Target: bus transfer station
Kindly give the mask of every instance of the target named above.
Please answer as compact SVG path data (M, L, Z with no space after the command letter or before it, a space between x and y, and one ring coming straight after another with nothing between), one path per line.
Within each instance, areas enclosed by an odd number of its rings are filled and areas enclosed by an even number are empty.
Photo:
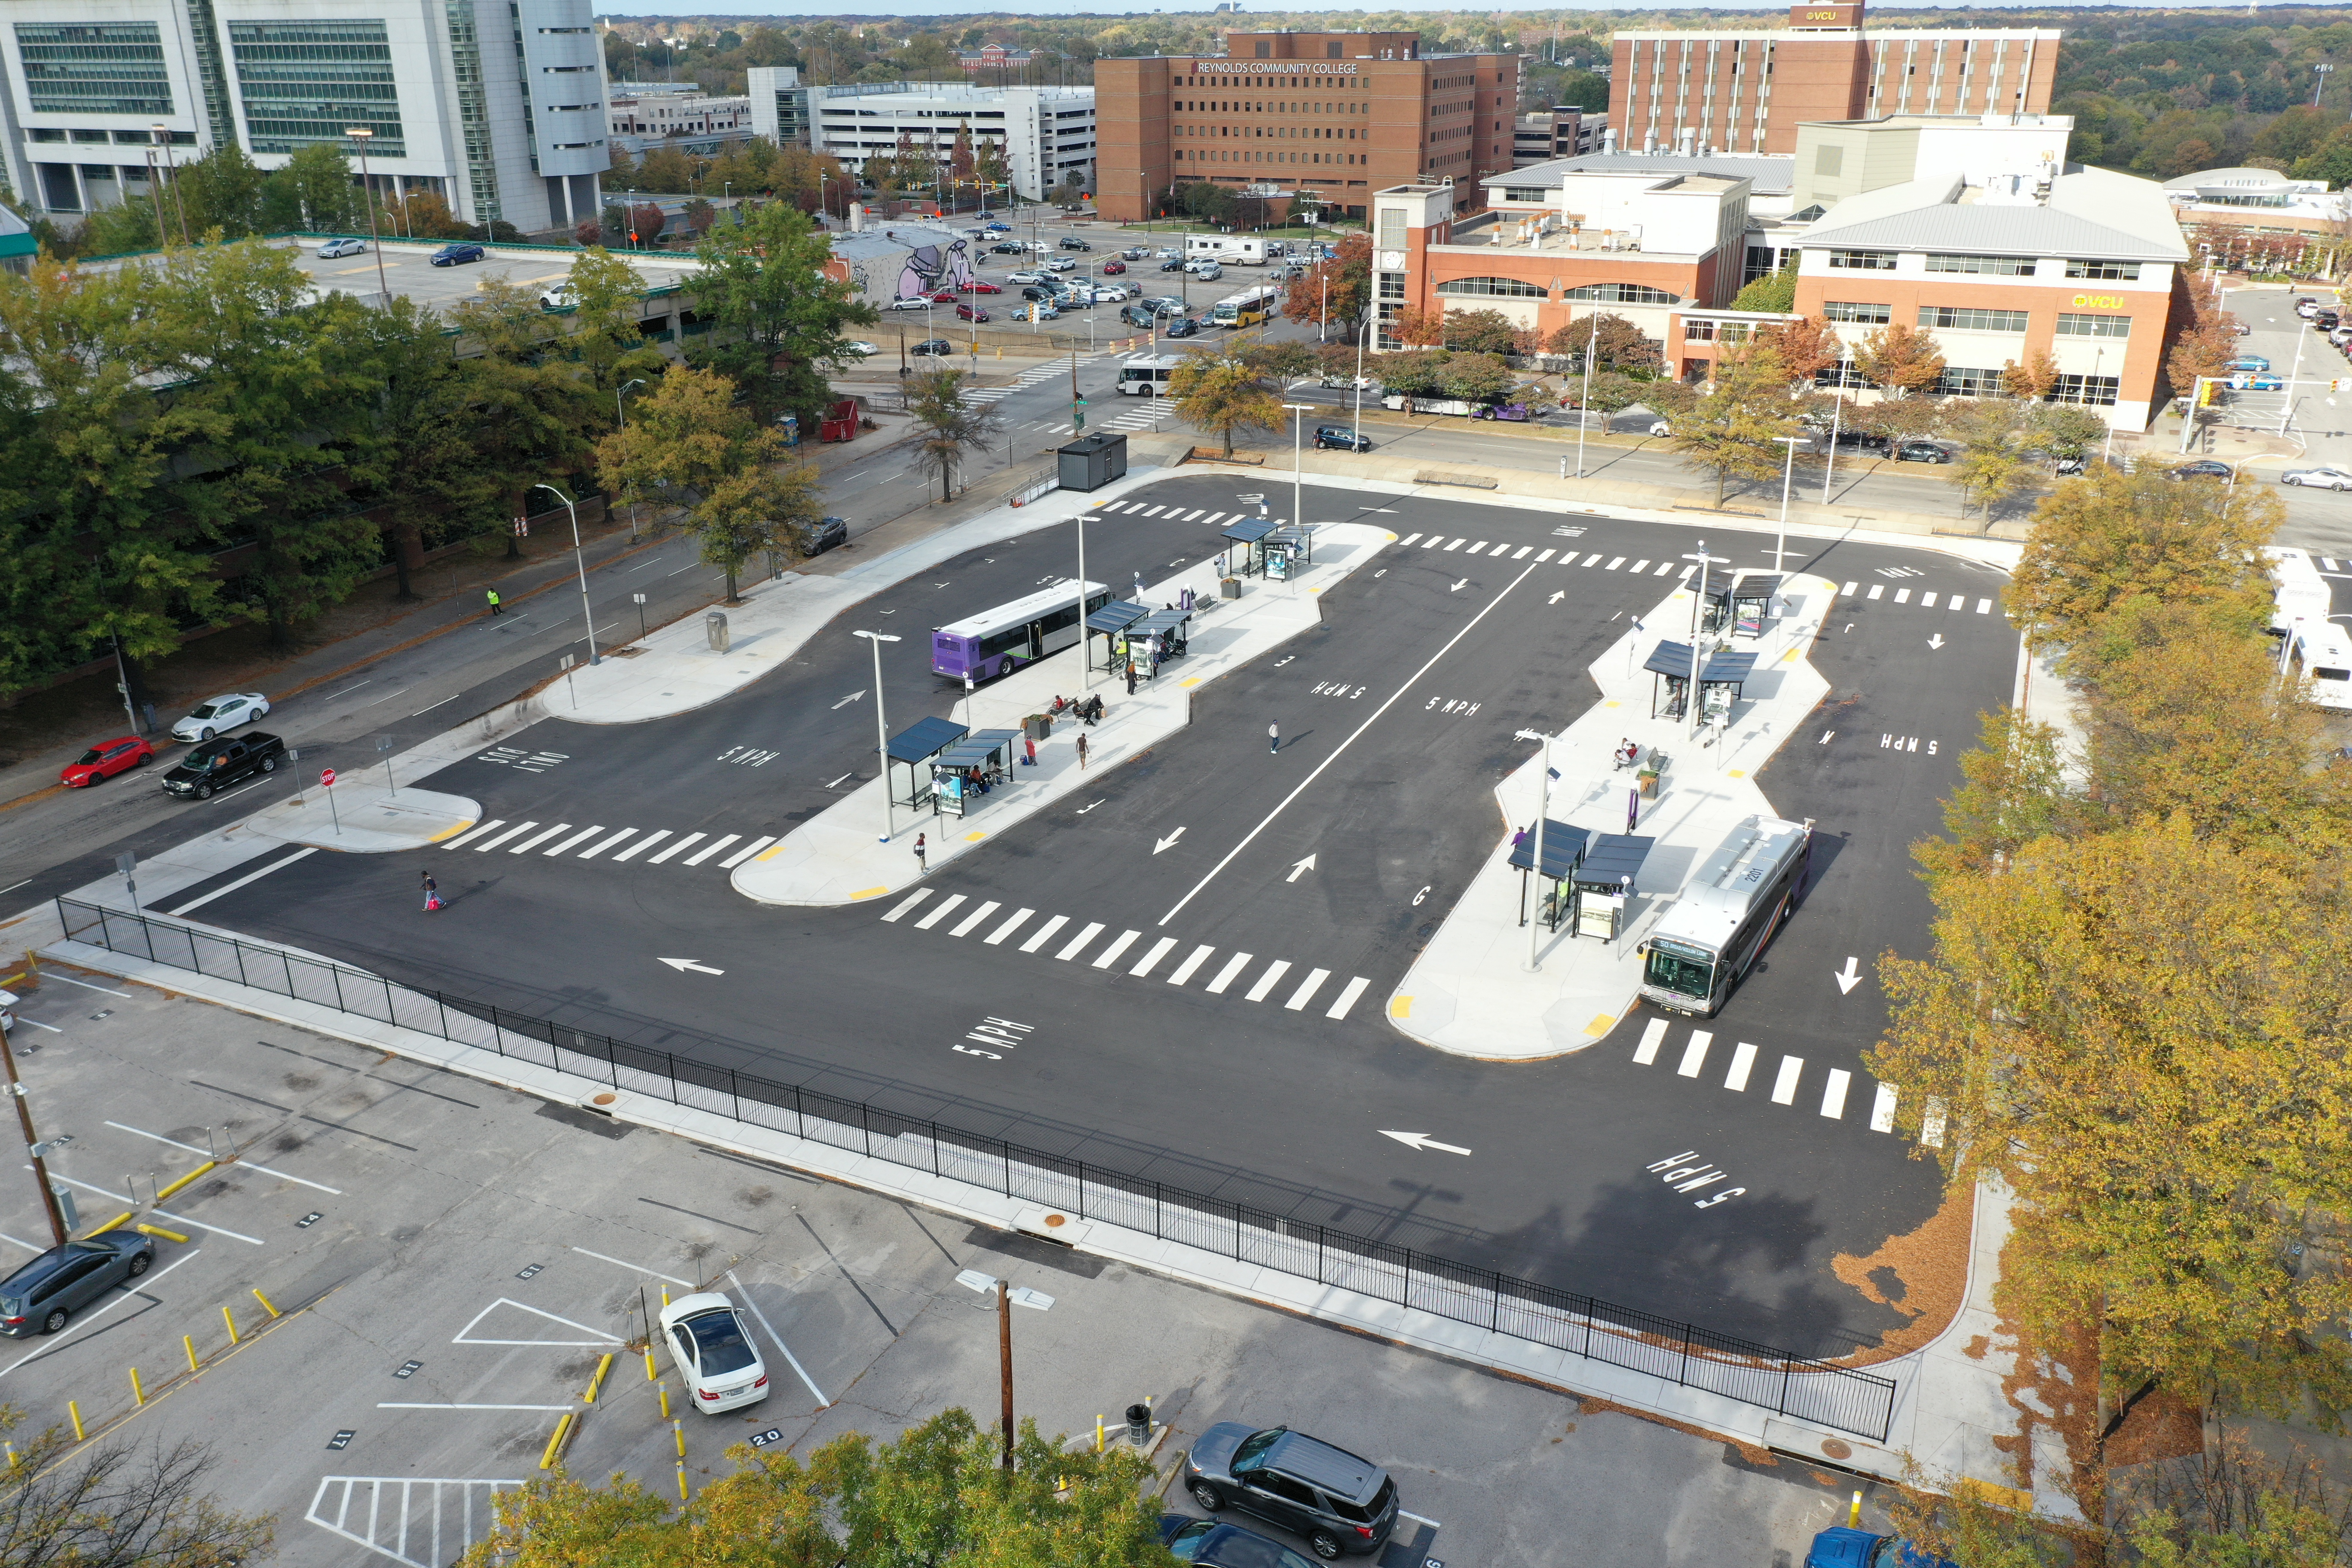
M1192 612L1181 609L1163 609L1152 612L1126 627L1123 636L1129 656L1135 659L1139 672L1150 674L1149 662L1143 652L1147 639L1155 637L1159 640L1162 663L1182 656L1187 649L1189 638L1189 624Z
M885 749L889 775L886 783L890 804L919 810L929 805L934 788L934 771L929 764L940 752L961 741L969 732L966 727L943 718L929 716L889 739Z
M1655 837L1633 835L1600 835L1593 839L1570 879L1575 912L1574 936L1595 936L1606 942L1612 940L1622 931L1625 911Z
M1689 681L1693 660L1693 648L1686 643L1661 641L1643 663L1643 669L1654 674L1652 718L1662 716L1661 679L1663 683L1663 714L1670 718L1685 717L1684 692ZM1753 675L1757 654L1752 650L1717 650L1709 656L1701 672L1702 713L1727 712L1739 699L1745 681Z
M1086 641L1082 661L1087 667L1108 674L1120 668L1123 661L1118 653L1118 635L1152 613L1148 605L1131 600L1118 600L1105 605L1090 613L1085 621ZM1092 636L1097 632L1105 636L1105 655L1098 666L1091 658Z
M1024 737L1021 730L988 730L970 733L931 755L929 760L936 813L961 817L969 814L976 798L1010 782L1013 748Z
M1541 826L1541 868L1535 867L1538 831L1532 826L1513 845L1507 864L1522 871L1518 924L1527 925L1529 884L1533 875L1539 875L1548 885L1541 890L1536 918L1549 929L1556 931L1567 914L1570 900L1565 884L1576 871L1591 837L1590 830L1546 818Z

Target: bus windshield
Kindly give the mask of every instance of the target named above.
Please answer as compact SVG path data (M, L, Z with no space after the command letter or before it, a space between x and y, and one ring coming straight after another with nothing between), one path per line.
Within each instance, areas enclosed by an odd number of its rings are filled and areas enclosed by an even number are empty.
M1663 941L1654 940L1645 957L1644 984L1668 992L1703 1001L1711 995L1714 965L1712 960L1696 949L1675 944L1672 951Z

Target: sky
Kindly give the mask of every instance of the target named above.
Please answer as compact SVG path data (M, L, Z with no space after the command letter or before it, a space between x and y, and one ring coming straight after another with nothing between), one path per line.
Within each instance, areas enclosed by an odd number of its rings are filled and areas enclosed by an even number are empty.
M595 15L638 17L654 16L740 16L747 20L771 16L795 21L888 19L882 14L725 11L688 0L633 0L627 5L597 5ZM1020 13L1042 16L1083 15L1100 16L1213 12L1213 0L1194 4L1119 6L1098 0L1024 0ZM980 9L970 0L897 0L892 16L971 16ZM1359 0L1318 5L1314 0L1292 0L1269 11L1362 11L1369 8ZM1558 10L1558 0L1546 4L1532 0L1486 0L1478 10ZM1752 7L1717 7L1727 21L1750 14L1759 19L1786 16L1786 5ZM1647 13L1659 9L1654 3L1612 4L1609 0L1583 0L1576 8ZM2169 7L2178 0L2106 0L2106 2ZM1904 9L1903 0L1872 0L1873 10ZM1997 16L2004 7L1981 6L1975 9Z

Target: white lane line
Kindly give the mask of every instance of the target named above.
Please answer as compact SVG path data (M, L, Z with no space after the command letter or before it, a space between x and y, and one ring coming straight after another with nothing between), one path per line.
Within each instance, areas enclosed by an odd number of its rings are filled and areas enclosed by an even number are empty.
M730 869L753 857L776 841L772 837L761 837L720 863L722 868Z
M184 1151L211 1157L211 1151L117 1121L108 1121L103 1125L168 1144ZM292 1182L336 1195L343 1195L342 1191L325 1184L283 1173L247 1160L238 1159L233 1163L280 1179Z
M558 824L512 847L507 851L510 854L520 854L528 852L548 840L570 830L572 824Z
M1157 923L1165 925L1257 837L1330 765L1489 614L1535 569L1531 562L1508 584L1504 586L1441 647L1374 710L1194 885Z
M1757 1047L1749 1043L1740 1042L1736 1046L1732 1064L1724 1085L1726 1089L1735 1091L1744 1091L1748 1085L1752 1068L1758 1054Z
M1343 1019L1369 985L1369 979L1359 976L1351 979L1325 1014L1328 1018Z
M1058 961L1068 962L1074 960L1106 927L1100 922L1090 922L1080 931L1079 934L1062 948L1055 955Z
M49 1032L62 1034L66 1031L58 1026L27 1017L19 1016L18 1023L40 1027Z
M535 821L527 821L509 827L502 832L470 846L477 852L487 852L509 839L529 832L539 826Z
M1694 1030L1689 1037L1677 1070L1678 1077L1696 1078L1701 1070L1706 1055L1711 1044L1712 1032Z
M572 1245L569 1250L586 1256L692 1290L698 1288L695 1281L679 1279L612 1257Z
M688 867L697 866L739 840L740 835L728 834L707 845L682 863Z
M650 858L647 864L661 864L706 837L708 834L697 832L681 837Z
M829 1407L830 1403L775 1331L764 1313L758 1306L734 1269L730 1268L727 1276L737 1287L740 1298L755 1317L768 1335L822 1407Z
M47 1247L34 1244L14 1237L5 1233L0 1233L0 1239L36 1254L47 1250Z
M997 900L985 900L951 929L950 935L961 938L982 923L1002 905Z
M634 835L639 830L631 827L621 829L609 837L582 852L576 858L584 860L593 858Z
M614 856L614 862L625 862L665 838L671 837L670 830L654 830Z
M1442 1530L1443 1526L1437 1521L1399 1509L1399 1516L1428 1526L1433 1530Z
M1147 952L1143 959L1129 970L1129 976L1139 978L1148 977L1149 973L1168 952L1178 945L1178 939L1163 936Z
M966 901L965 895L954 894L950 896L940 904L917 923L917 930L929 930L940 923L949 913Z
M375 1407L381 1409L550 1412L575 1411L581 1408L578 1405L537 1405L465 1403L377 1402Z
M924 900L930 896L929 889L921 889L913 893L894 907L881 918L884 921L894 922Z
M1327 969L1312 969L1284 1005L1286 1010L1303 1010L1330 973Z
M82 981L59 973L46 974L47 979L61 981L83 988L121 997L129 997L131 994Z
M1032 917L1035 911L1030 909L1023 909L1015 913L995 931L984 939L985 944L992 945L1001 944Z
M1245 999L1255 1003L1262 1001L1291 966L1290 962L1277 960L1273 963L1245 994Z
M541 852L550 858L561 856L583 842L604 831L602 824L587 827L562 843Z
M121 1302L143 1290L179 1267L200 1254L199 1247L192 1248L162 1269L142 1278L136 1289L126 1289L92 1312L76 1321L65 1333L1 1368L0 1376L4 1376L18 1368L59 1348Z
M1647 1066L1654 1063L1668 1027L1667 1022L1663 1018L1651 1020L1645 1026L1643 1034L1633 1058L1635 1064Z
M316 847L306 847L233 881L215 890L168 910L168 914L173 916L184 915L217 899L244 887L314 852ZM65 979L62 975L51 974L47 978ZM112 991L110 994L124 995L130 994Z
M1092 966L1100 969L1107 968L1118 960L1127 948L1141 936L1139 931L1129 930L1125 931L1097 957L1092 962Z
M1894 1086L1881 1082L1876 1087L1869 1124L1872 1131L1881 1132L1892 1132L1894 1129L1894 1118L1897 1101L1897 1094Z
M481 824L468 831L447 841L442 846L445 849L454 849L467 844L475 838L495 831L504 825L504 819L493 819L488 822Z
M1211 994L1222 994L1253 959L1253 955L1246 952L1236 952L1226 963L1205 989Z
M1832 1069L1828 1075L1820 1112L1823 1117L1834 1119L1842 1118L1851 1079L1851 1073L1844 1069Z
M1067 922L1067 917L1057 915L1053 917L1022 943L1020 951L1032 953L1036 952Z
M1206 960L1215 951L1213 946L1204 944L1197 946L1168 978L1168 983L1180 986L1185 984Z
M1784 1055L1779 1067L1773 1089L1770 1098L1774 1103L1785 1105L1792 1104L1803 1064L1803 1058Z

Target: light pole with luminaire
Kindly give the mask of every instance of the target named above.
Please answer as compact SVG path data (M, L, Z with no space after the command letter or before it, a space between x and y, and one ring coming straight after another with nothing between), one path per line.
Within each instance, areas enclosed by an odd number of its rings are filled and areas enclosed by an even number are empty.
M1077 531L1078 597L1082 682L1082 696L1091 690L1090 633L1086 626L1087 590L1084 541L1084 529L1087 521L1099 521L1082 513L1075 518Z
M1580 409L1577 478L1584 478L1585 437L1591 412L1590 394L1594 355L1596 348L1599 313L1595 312L1590 318L1587 349L1583 356L1582 378L1583 385Z
M547 489L565 504L570 514L574 541L575 561L581 587L588 647L592 667L601 663L601 657L597 649L584 566L584 561L577 522L576 506L572 498L551 484L541 482L532 485L531 489Z
M969 1268L957 1274L957 1282L980 1294L994 1296L993 1303L983 1301L980 1310L993 1310L998 1316L1001 1382L1002 1468L1009 1471L1013 1465L1014 1417L1010 1307L1017 1305L1043 1311L1052 1309L1055 1298L1027 1288L1013 1288L1005 1281Z
M1793 458L1798 446L1807 438L1801 437L1782 437L1773 438L1787 448L1784 463L1784 486L1774 554L1776 574L1785 571L1785 537L1793 473Z
M1304 525L1303 512L1301 467L1303 446L1303 413L1317 410L1317 405L1297 404L1285 404L1284 408L1294 412L1294 509L1291 521L1294 526Z
M1548 789L1551 775L1550 749L1553 737L1548 732L1523 729L1516 731L1516 738L1540 743L1540 771L1538 781L1538 808L1535 828L1531 875L1538 893L1536 911L1529 921L1530 934L1526 968L1528 973L1540 972L1539 940L1545 900L1542 889L1545 826L1548 816Z
M347 127L344 134L357 143L362 175L362 186L364 204L367 207L371 232L371 247L373 251L380 282L380 305L388 304L389 293L382 256L381 241L374 198L367 169L366 156L368 142L374 131L367 127Z
M161 137L164 152L165 165L170 174L170 180L184 246L191 243L184 205L184 200L177 186L176 176L176 164L172 153L171 130L167 125L159 123L151 127L151 142L157 136ZM160 226L160 203L159 209L159 243L163 239Z
M877 774L884 787L886 833L878 842L887 844L895 836L895 826L890 786L887 773L888 761L887 750L887 740L880 658L881 644L901 641L900 637L861 629L853 631L853 636L869 640L873 648L876 708L877 722Z
M1682 559L1698 563L1699 578L1693 609L1689 663L1685 694L1689 739L1696 742L1699 710L1701 658L1700 636L1706 603L1709 567L1715 563L1727 563L1727 558L1709 556L1703 538L1697 541L1697 552L1683 555Z
M629 391L645 385L646 382L641 378L635 378L624 383L615 392L616 414L616 428L625 431L625 417L623 399Z

